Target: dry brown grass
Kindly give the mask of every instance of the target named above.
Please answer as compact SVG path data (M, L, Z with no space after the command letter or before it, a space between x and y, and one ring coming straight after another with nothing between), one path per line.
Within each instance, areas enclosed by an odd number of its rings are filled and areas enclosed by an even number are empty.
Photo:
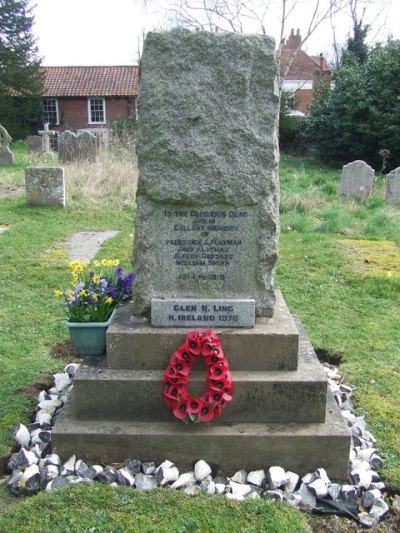
M138 172L137 166L134 165L132 153L126 149L121 148L117 151L112 149L100 150L95 163L85 162L79 162L63 165L65 170L66 198L68 204L85 203L100 205L133 205L135 200Z

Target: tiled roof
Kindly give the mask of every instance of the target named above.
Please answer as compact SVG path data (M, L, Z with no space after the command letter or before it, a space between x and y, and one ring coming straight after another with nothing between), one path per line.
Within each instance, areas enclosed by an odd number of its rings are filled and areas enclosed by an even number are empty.
M93 96L136 96L138 92L138 66L66 66L64 67L41 67L44 74L44 91L43 96L47 97L76 96L88 97Z
M286 77L288 79L314 79L316 71L320 70L320 58L310 56L302 50L299 50ZM285 68L293 55L293 50L283 49L281 55L281 74L283 74ZM329 65L324 58L323 63L323 71L330 71Z

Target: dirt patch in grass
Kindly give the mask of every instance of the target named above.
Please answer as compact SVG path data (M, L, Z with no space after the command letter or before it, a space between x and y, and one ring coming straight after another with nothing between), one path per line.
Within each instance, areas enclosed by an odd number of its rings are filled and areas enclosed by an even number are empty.
M342 360L342 355L338 354L322 348L315 348L315 352L319 361L323 363L328 363L335 366L339 366Z
M0 198L4 197L8 197L15 196L22 193L22 191L23 193L25 188L22 186L16 186L12 187L8 187L3 189L0 189Z
M339 242L345 249L355 270L366 275L373 276L396 277L400 277L400 246L391 241L379 240L353 240L347 239Z
M369 530L357 522L333 515L328 517L319 518L315 517L308 520L308 523L313 533L359 533L367 531ZM400 531L400 516L398 512L391 510L387 516L375 527L371 530L375 533L395 533Z
M80 362L81 360L72 344L70 340L63 341L65 342L58 343L51 348L51 357L55 359L60 359L67 362Z

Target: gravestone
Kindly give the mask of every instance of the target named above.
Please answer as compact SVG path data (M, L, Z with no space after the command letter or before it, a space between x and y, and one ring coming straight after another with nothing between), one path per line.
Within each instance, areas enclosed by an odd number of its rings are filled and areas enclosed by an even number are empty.
M12 152L9 147L9 145L12 139L11 138L7 131L4 127L0 125L0 165L13 165L15 162L14 154Z
M364 199L369 197L371 193L375 171L367 164L363 161L357 160L342 167L342 171L339 192L339 196L346 197L351 197Z
M299 321L292 317L280 292L273 288L278 239L277 118L279 102L276 92L277 70L273 40L262 36L182 30L147 34L142 57L138 144L139 174L134 252L135 287L134 302L119 308L107 333L107 360L86 360L74 378L74 400L64 409L52 431L52 450L66 458L74 452L89 461L119 462L128 457L159 461L167 458L186 469L201 457L227 475L240 468L251 470L277 465L302 474L323 466L332 478L346 479L350 445L350 433L332 397L327 394L327 378ZM207 424L183 424L164 405L162 379L172 354L183 344L190 330L212 327L219 338L233 377L234 397L220 417ZM195 366L190 373L190 384L197 395L204 391L205 370Z
M32 135L27 137L27 148L28 154L40 154L42 151L42 146L43 140L42 142L42 137L38 135Z
M25 176L26 198L27 204L34 205L46 205L56 207L65 207L65 192L64 169L60 167L27 167L25 170Z
M59 135L59 159L60 163L72 163L78 161L82 161L95 162L96 160L97 151L96 136L89 132L84 132L76 134L68 130Z
M394 205L400 205L400 166L386 175L386 203Z

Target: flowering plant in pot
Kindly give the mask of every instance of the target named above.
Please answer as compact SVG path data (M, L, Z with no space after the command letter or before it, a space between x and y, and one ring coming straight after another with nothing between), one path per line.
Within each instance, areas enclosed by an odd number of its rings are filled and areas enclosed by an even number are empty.
M69 264L72 280L72 286L65 291L55 290L55 297L64 299L64 309L68 320L66 324L69 328L72 342L80 355L101 355L105 352L106 330L111 322L113 312L117 306L130 297L134 280L134 273L130 272L124 276L124 270L118 260L105 260L89 262L74 261Z

